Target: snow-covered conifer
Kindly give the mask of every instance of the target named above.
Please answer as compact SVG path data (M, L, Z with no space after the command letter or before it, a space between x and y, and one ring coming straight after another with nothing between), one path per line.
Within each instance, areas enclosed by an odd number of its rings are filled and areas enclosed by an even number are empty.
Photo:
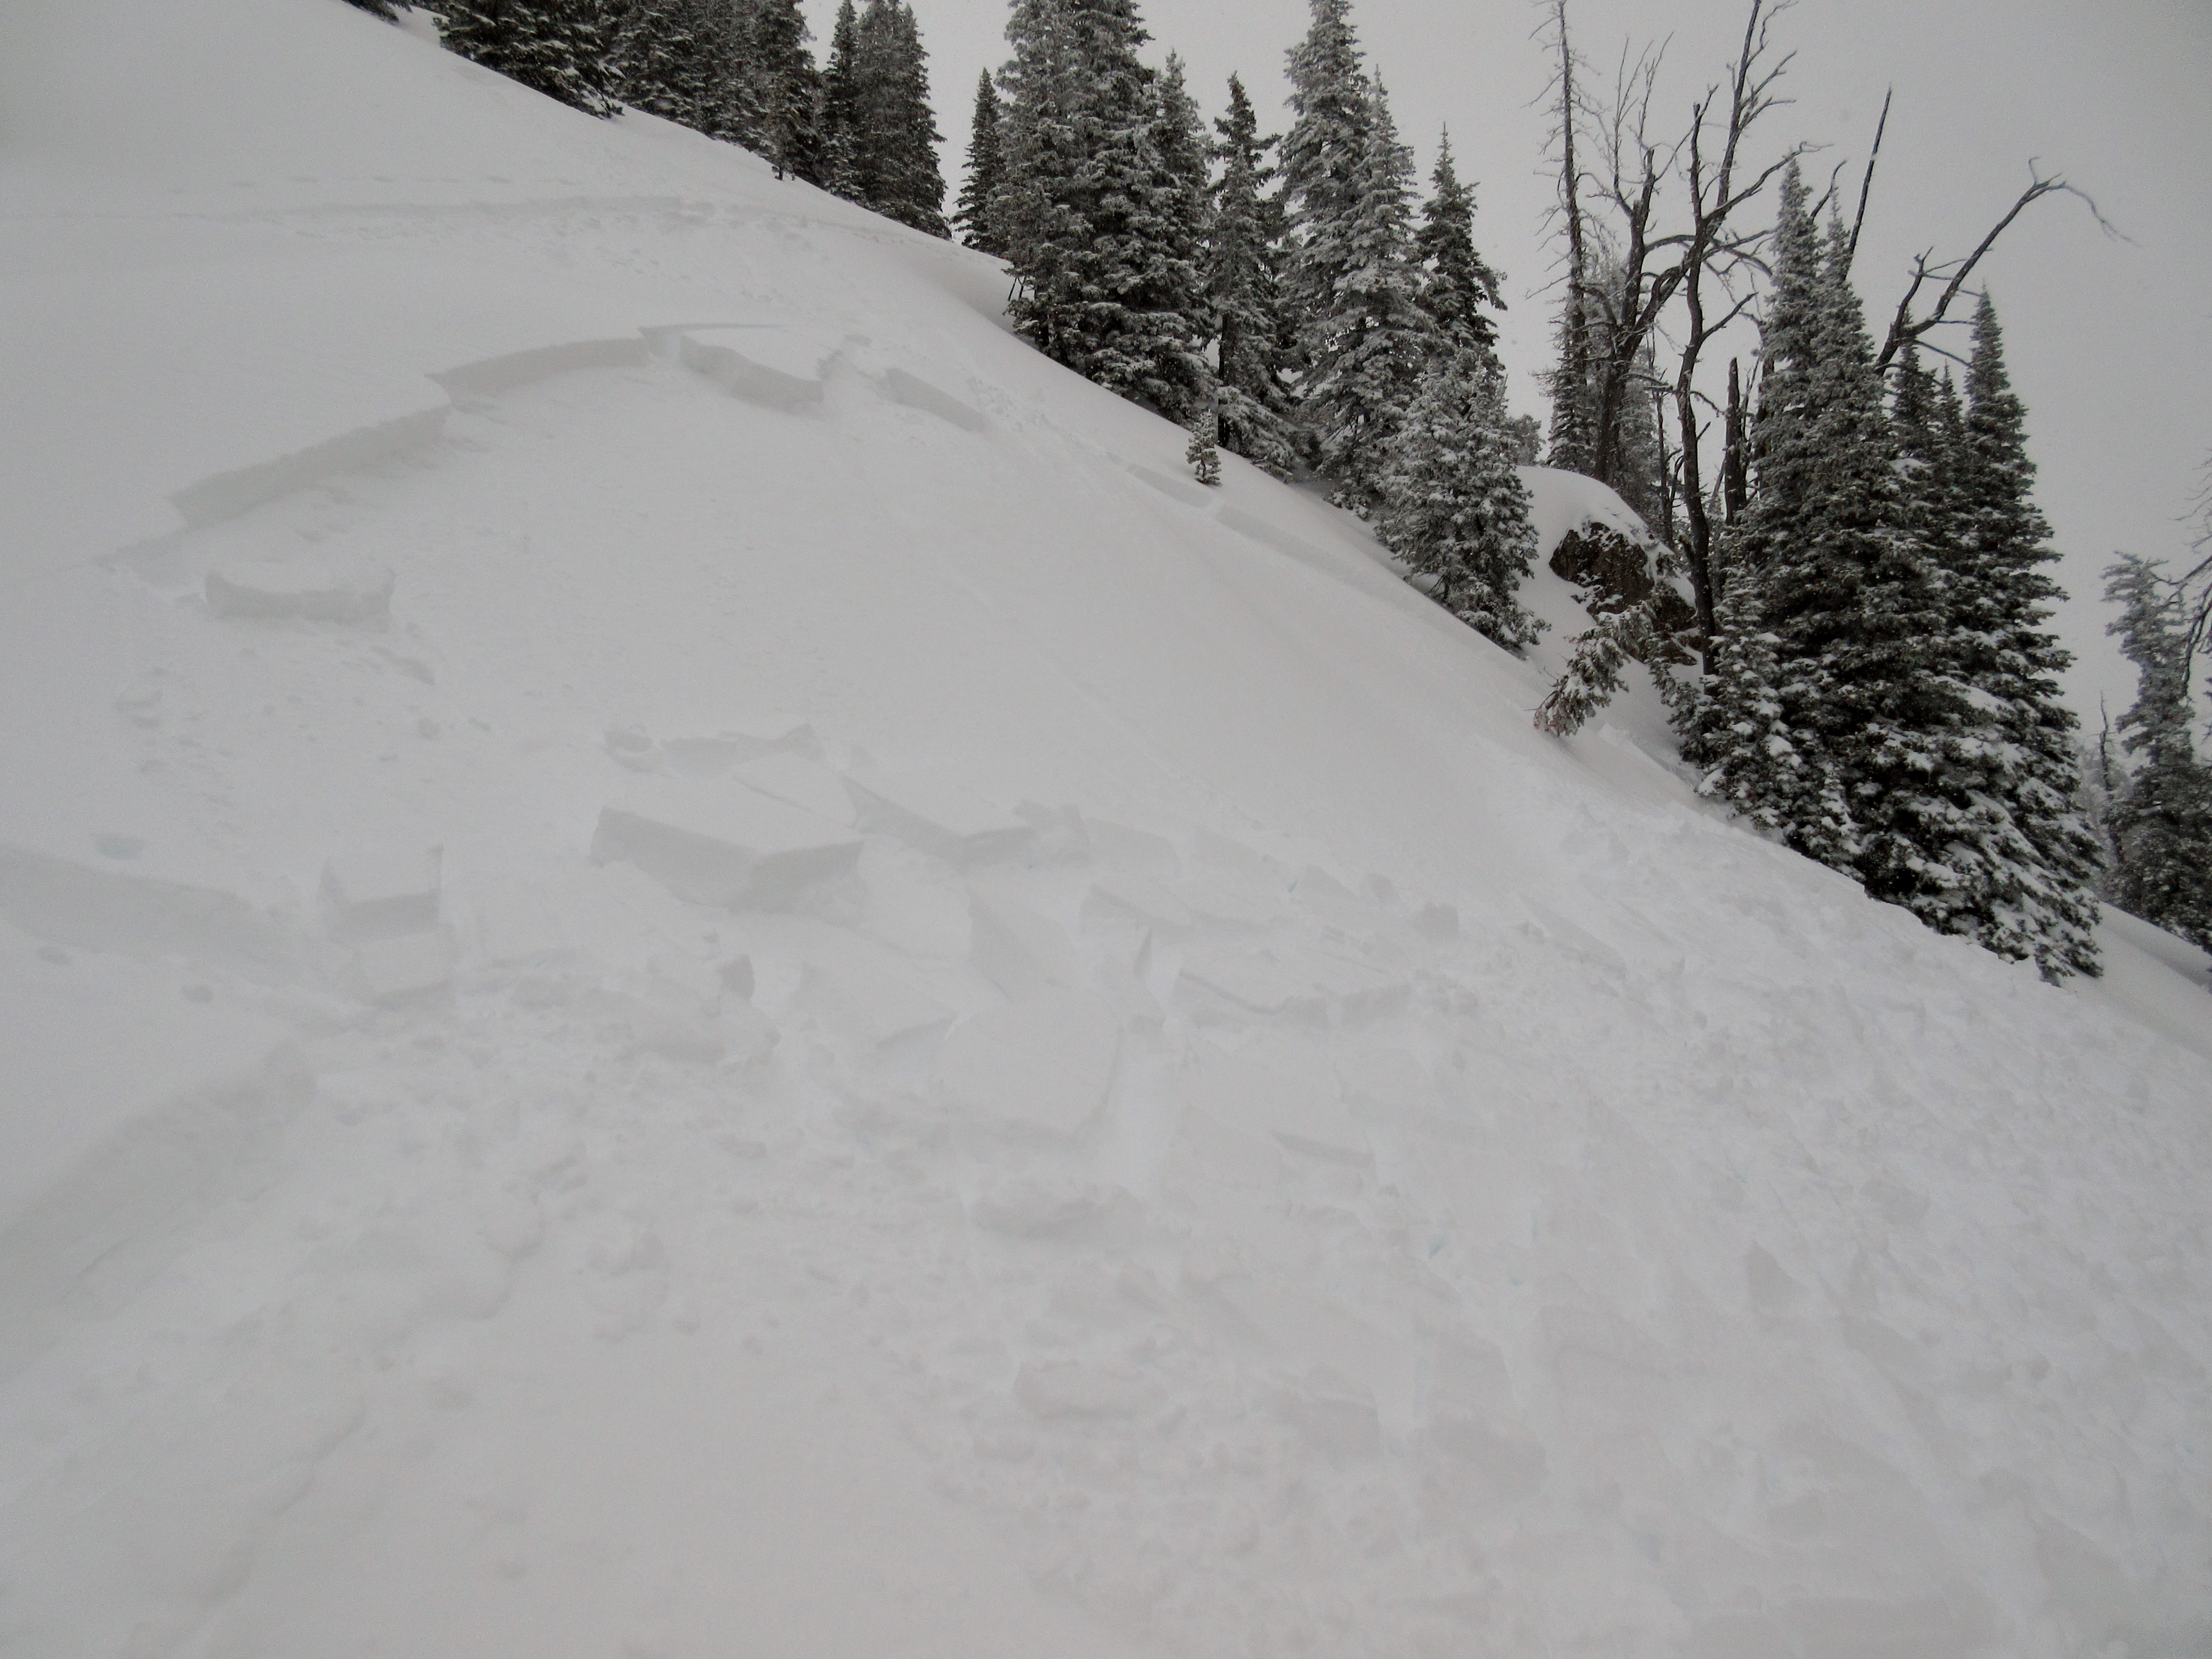
M1261 137L1254 110L1238 76L1229 80L1227 112L1216 120L1215 154L1222 163L1222 175L1214 189L1206 257L1206 289L1218 349L1216 402L1221 445L1279 477L1289 477L1298 465L1283 368L1290 352L1280 289L1282 215L1280 203L1266 189L1273 175L1267 154L1276 140Z
M988 70L979 75L972 120L970 142L966 158L966 175L952 222L961 231L963 245L988 253L1001 254L1005 251L991 226L989 204L1000 183L1003 171L1000 148L1000 105Z
M1464 353L1486 355L1495 366L1496 327L1486 310L1504 310L1498 276L1477 252L1473 234L1474 191L1457 178L1447 131L1441 135L1431 193L1415 241L1415 256L1421 272L1423 303L1449 349Z
M1936 466L1941 495L1925 508L1935 558L1945 567L1946 651L1968 698L1960 762L1970 773L1977 842L1987 863L1972 897L1972 931L1990 948L2011 957L2033 957L2048 977L2099 971L2091 890L2102 860L2095 830L2079 811L2075 716L2061 704L2058 678L2071 659L2043 625L2059 592L2041 568L2057 557L2031 494L2034 468L2026 452L2024 407L2009 386L1995 309L1985 295L1978 305L1963 430L1954 429L1948 398L1936 400L1934 433L1950 465Z
M750 84L750 104L758 123L757 145L781 173L787 172L817 185L824 181L825 152L819 125L820 78L806 45L809 32L794 0L754 0L750 22L746 68Z
M1397 137L1382 88L1370 86L1363 150L1354 162L1340 217L1320 210L1334 192L1293 198L1300 239L1292 254L1292 270L1310 295L1325 281L1325 298L1301 315L1299 341L1304 365L1304 409L1321 471L1336 483L1336 499L1364 514L1379 505L1381 477L1435 343L1434 327L1422 305L1412 257L1412 155ZM1334 0L1316 0L1317 10Z
M1006 31L1015 52L1000 77L1006 100L1002 144L1004 182L992 209L1018 283L1008 309L1018 331L1053 359L1183 422L1206 378L1192 325L1199 309L1197 251L1180 236L1190 181L1167 165L1158 149L1164 125L1178 125L1135 50L1147 39L1132 0L1016 0Z
M823 152L824 187L849 199L855 197L854 166L854 132L857 118L857 89L855 61L858 47L858 15L853 0L840 0L830 37L830 49L823 70L819 119Z
M2154 562L2127 555L2108 568L2106 599L2122 606L2122 614L2107 630L2120 636L2123 652L2138 668L2137 700L2118 720L2124 752L2138 757L2133 774L2117 789L2108 820L2118 860L2109 884L2110 896L2120 908L2212 950L2212 773L2194 755L2188 640L2181 624L2181 592L2162 578Z
M1514 465L1492 389L1449 356L1431 363L1378 480L1378 537L1414 574L1431 579L1431 596L1495 642L1516 653L1534 642L1543 625L1518 602L1517 591L1528 574L1538 547L1528 490Z
M608 94L607 48L602 36L599 0L450 0L444 9L441 35L450 47L485 66L583 112L604 117L616 109Z
M1221 483L1221 466L1218 446L1218 413L1211 399L1206 402L1192 423L1191 434L1185 458L1198 482L1211 488Z
M943 215L945 188L936 149L941 139L929 100L926 57L914 12L902 0L870 0L857 20L852 59L849 179L852 198L892 219L939 237L951 236Z

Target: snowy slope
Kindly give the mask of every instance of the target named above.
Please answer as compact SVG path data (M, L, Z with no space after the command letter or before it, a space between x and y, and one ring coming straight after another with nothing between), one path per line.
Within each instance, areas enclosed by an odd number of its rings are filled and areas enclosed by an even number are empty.
M2200 1652L2212 1639L2205 963L2160 935L2114 927L2106 982L2055 991L1713 817L1654 752L1639 703L1563 747L1529 729L1546 672L1483 644L1395 579L1355 523L1233 461L1218 494L1185 482L1178 432L1045 364L1000 326L1004 274L653 120L577 118L333 0L26 0L0 58L5 537L0 586L0 1653L33 1655L1791 1655L2039 1656ZM1556 654L1571 604L1539 578Z

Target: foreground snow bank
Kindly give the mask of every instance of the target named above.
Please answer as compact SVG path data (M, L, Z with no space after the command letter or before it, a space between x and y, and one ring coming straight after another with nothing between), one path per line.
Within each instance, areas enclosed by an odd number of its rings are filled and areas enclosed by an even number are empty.
M2211 1523L2203 961L2120 920L2106 983L2057 992L1713 818L1668 770L1633 700L1564 748L1528 729L1547 674L1487 647L1395 579L1356 525L1232 462L1218 495L1183 482L1181 434L1045 365L996 326L1002 274L650 121L575 118L337 3L40 0L3 89L31 137L0 153L32 312L10 307L11 409L34 413L0 631L0 988L6 1054L2 1646L28 1654L911 1652L2073 1655L2203 1647ZM233 603L234 592L381 594L374 605Z

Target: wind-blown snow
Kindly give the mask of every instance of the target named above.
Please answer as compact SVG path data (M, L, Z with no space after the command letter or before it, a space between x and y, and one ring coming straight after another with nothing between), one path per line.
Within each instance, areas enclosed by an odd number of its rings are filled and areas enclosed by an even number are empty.
M647 118L591 123L332 0L29 0L0 54L9 526L0 609L0 1650L27 1655L1225 1655L2144 1656L2212 1644L2205 959L2116 920L2104 982L2054 990L1717 819L1692 797L1632 711L1563 746L1528 727L1546 684L1401 583L1355 522L1231 460L1218 494L1185 482L1182 433L1049 366L1000 327L1004 274ZM1599 511L1538 481L1541 514Z

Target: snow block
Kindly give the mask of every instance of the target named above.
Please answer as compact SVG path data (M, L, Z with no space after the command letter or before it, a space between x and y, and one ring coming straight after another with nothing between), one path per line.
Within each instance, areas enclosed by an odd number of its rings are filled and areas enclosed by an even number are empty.
M933 773L911 772L900 775L846 778L861 828L885 834L960 867L1018 856L1032 844L1036 831L1018 818L982 801Z
M481 948L489 962L504 966L538 965L562 955L566 948L562 931L538 891L520 883L504 882L471 896Z
M1116 869L1159 880L1173 880L1182 875L1182 862L1173 843L1165 837L1109 821L1093 817L1087 821L1091 836L1099 859Z
M951 1100L975 1118L1005 1127L1056 1139L1069 1139L1080 1132L1106 1101L1119 1048L1119 1027L1109 1011L1094 995L1054 988L1020 1003L994 1009L965 1021L950 1032L939 1060L939 1074Z
M971 957L976 968L1012 1000L1018 1000L1052 985L1073 988L1085 985L1091 978L1062 929L1008 898L976 892L970 897Z
M443 933L434 932L379 939L363 945L355 956L354 972L356 988L368 1000L383 1006L434 1000L451 990L452 975L450 953Z
M219 558L210 568L204 584L207 604L218 616L234 617L288 617L361 623L380 623L388 617L395 578L389 568L336 556L310 556L276 562L231 556Z
M1351 1164L1366 1164L1372 1157L1364 1131L1328 1085L1310 1077L1294 1076L1255 1064L1238 1055L1216 1051L1206 1053L1184 1081L1184 1094L1190 1106L1226 1124L1264 1130L1286 1148L1315 1157Z
M647 342L641 335L624 338L586 340L544 346L472 362L428 377L455 400L488 398L562 374L592 369L642 367L649 361Z
M363 848L337 854L325 866L321 885L327 926L332 937L356 943L434 930L440 921L441 848Z
M188 526L197 528L231 519L261 503L307 486L336 473L355 471L438 438L452 406L441 398L436 406L412 411L390 421L357 428L322 442L252 466L210 477L172 495L170 500Z
M988 419L972 406L905 370L895 368L885 370L879 381L890 401L929 413L967 430L981 434L988 429Z
M671 781L649 786L602 810L591 854L598 863L629 862L684 900L733 908L779 908L797 902L818 884L851 873L856 866L862 842L841 826L743 787Z
M30 933L65 945L135 953L181 955L223 961L257 982L289 981L305 969L299 942L292 934L244 899L228 892L85 866L15 848L0 846L0 916Z
M1176 984L1176 1000L1190 1004L1196 1014L1235 1019L1254 1018L1318 1022L1326 1017L1327 994L1291 973L1270 954L1263 951L1203 948L1192 950L1184 958Z
M789 360L789 353L746 339L743 347L707 343L686 335L681 338L677 353L682 365L715 381L738 398L794 415L820 411L824 391L817 357L811 375Z
M871 1058L902 1039L921 1037L949 1024L952 1018L951 1011L893 973L856 957L842 957L836 961L810 964L799 991L800 1003L825 1018Z
M787 751L775 751L738 765L731 774L735 781L767 795L850 829L857 821L853 800L839 774Z
M1144 877L1111 870L1097 878L1084 903L1085 922L1095 926L1116 920L1175 928L1188 928L1194 925L1193 913L1179 898Z

